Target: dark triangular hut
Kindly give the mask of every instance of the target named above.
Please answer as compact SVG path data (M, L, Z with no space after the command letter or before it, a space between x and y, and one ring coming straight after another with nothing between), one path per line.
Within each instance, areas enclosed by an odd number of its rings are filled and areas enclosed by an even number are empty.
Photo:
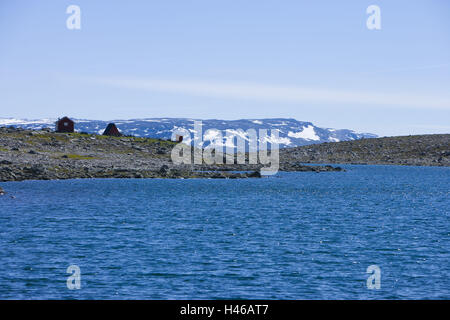
M103 133L103 135L110 136L121 136L121 134L120 132L114 123L109 123Z

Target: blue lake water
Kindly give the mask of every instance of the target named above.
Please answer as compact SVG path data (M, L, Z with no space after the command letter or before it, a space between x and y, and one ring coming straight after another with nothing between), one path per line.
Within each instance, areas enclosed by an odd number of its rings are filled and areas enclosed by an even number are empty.
M9 194L0 198L0 299L214 299L221 298L246 299L450 299L450 225L449 218L450 168L378 166L344 166L348 172L307 173L280 173L274 177L261 179L223 180L105 179L0 183ZM81 271L81 290L68 290L66 284L68 265L78 265ZM368 265L377 265L381 270L381 289L369 290L366 285Z

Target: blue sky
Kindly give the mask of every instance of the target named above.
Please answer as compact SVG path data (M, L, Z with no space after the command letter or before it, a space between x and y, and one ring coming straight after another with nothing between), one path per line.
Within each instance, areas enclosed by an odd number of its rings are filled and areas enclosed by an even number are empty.
M0 5L0 117L43 118L65 115L77 118L106 120L151 117L181 117L235 119L248 118L288 117L310 122L323 127L346 128L383 135L450 133L450 2L445 0L391 1L263 1L206 0L202 1L103 1L99 0L47 1L1 0ZM81 30L66 29L66 8L73 3L81 8ZM366 8L373 3L381 8L381 30L368 30Z

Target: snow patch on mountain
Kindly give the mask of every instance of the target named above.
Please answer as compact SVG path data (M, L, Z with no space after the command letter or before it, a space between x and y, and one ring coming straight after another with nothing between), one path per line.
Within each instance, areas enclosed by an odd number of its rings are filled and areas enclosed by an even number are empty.
M293 132L289 131L288 136L293 138L309 140L318 141L320 140L320 138L316 133L313 126L311 125L306 126L308 127L303 128L303 130L299 132Z
M57 119L49 119L51 118L46 119L32 120L27 120L11 118L0 118L0 126L5 126L26 125L32 125L37 124L41 126L47 124L49 124L54 125Z

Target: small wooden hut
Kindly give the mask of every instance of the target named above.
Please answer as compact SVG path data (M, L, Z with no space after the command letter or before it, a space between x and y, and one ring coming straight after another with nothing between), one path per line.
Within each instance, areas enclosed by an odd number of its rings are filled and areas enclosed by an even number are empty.
M73 121L66 116L65 117L58 119L58 121L56 123L56 132L70 132L68 133L74 132L74 125L75 125L74 121Z

